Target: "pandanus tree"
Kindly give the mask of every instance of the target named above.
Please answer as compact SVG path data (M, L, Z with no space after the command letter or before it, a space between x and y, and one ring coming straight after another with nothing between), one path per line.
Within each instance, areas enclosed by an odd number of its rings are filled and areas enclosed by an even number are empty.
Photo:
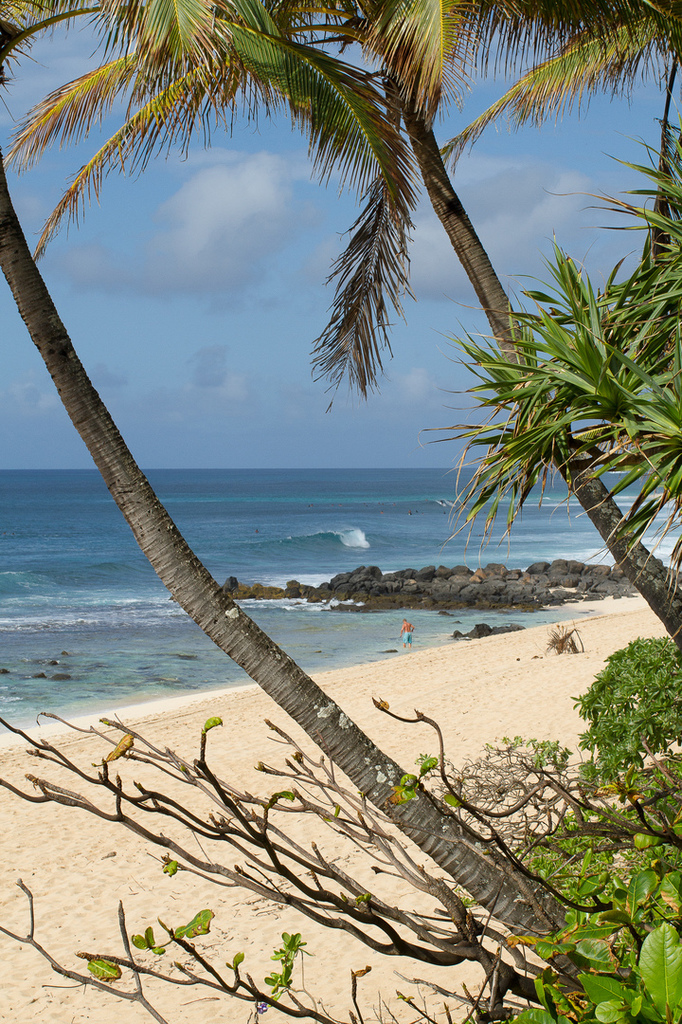
M610 301L622 302L636 320L640 302L642 322L652 323L652 295L667 291L662 305L656 304L657 316L672 316L672 320L657 320L657 331L672 330L681 309L675 288L658 281L662 272L667 283L676 264L676 233L669 233L679 216L679 132L670 127L669 114L682 46L682 20L676 10L647 4L631 4L628 10L614 8L613 16L594 25L588 21L566 37L552 55L534 65L500 99L442 148L444 158L454 163L465 147L473 144L490 124L504 115L513 128L562 115L573 108L584 109L597 92L627 97L640 79L665 83L660 145L656 158L655 191L648 190L654 216L623 201L612 205L640 218L651 235L641 263L616 300L614 279L596 304L583 298L575 305L577 293L589 286L579 274L570 282L574 266L559 249L551 269L558 285L560 307L569 307L560 322L578 325L573 336L577 351L569 359L581 363L578 338L584 328L592 339L593 385L598 391L600 366L606 380L611 359L600 347L605 335L614 330ZM531 474L528 449L512 470L516 495L510 524L528 496L530 476L536 480L551 466L558 468L618 563L664 624L678 646L682 648L682 594L678 584L679 556L674 558L671 570L642 543L646 529L653 529L656 514L672 501L668 529L675 518L678 499L675 474L665 476L671 466L659 459L639 461L639 472L622 477L612 491L602 479L607 468L624 471L607 439L593 436L588 444L569 430L561 451L554 445L533 454L538 459ZM478 494L470 489L466 497L480 513L483 497L490 499L491 463L484 458ZM624 481L641 483L642 490L633 510L624 514L614 497L624 489ZM586 414L580 400L565 407L564 416L578 420ZM520 332L516 335L520 363L527 364L529 352ZM489 357L467 342L467 359L481 358L489 367ZM652 348L633 348L632 357L646 359ZM652 504L647 498L657 487L666 499ZM500 454L497 442L492 443L490 458L495 462ZM634 460L634 452L620 453L621 460ZM667 383L675 402L673 378ZM592 328L587 326L592 314L597 316ZM636 330L625 344L635 344ZM622 322L616 334L624 338ZM504 457L510 470L508 447ZM493 500L493 519L498 506ZM515 411L523 418L520 404Z
M409 802L394 806L390 801L404 774L284 652L275 645L231 599L190 549L135 461L79 359L30 252L11 201L4 170L0 162L0 265L32 340L43 359L69 415L146 557L175 599L219 648L235 660L312 738L365 796L378 807L389 808L398 827L476 899L510 927L526 932L558 926L562 918L562 908L547 891L539 891L523 869L511 867L473 841L447 808L420 788ZM225 25L214 47L208 28L216 19L216 7L191 0L185 5L134 5L88 8L108 47L122 47L119 75L134 67L132 82L144 90L144 62L153 67L160 54L185 74L181 87L209 73L204 67L210 57L217 64L234 56L225 41L248 38L247 57L234 58L234 74L225 86L231 97L250 86L257 67L256 92L288 103L295 119L299 114L324 159L348 138L348 121L357 126L357 137L364 146L362 157L353 148L347 164L348 172L359 177L380 165L387 179L409 191L408 163L394 142L391 118L368 98L362 73L328 62L326 56L254 27L255 5L246 0L244 18L237 18L235 5L225 11ZM38 9L21 8L6 28L5 48L0 55L3 64L50 19L44 5ZM148 108L144 115L142 160L158 138L155 112ZM309 111L321 92L328 106L329 120L314 120ZM512 965L501 968L500 993L513 987L518 977ZM184 95L199 119L207 99L199 92ZM85 12L80 8L63 9L65 20ZM112 73L110 60L103 77Z
M649 180L633 194L649 202L617 200L612 204L647 234L642 256L632 271L624 276L619 262L602 289L594 287L587 273L557 246L548 266L553 283L526 292L534 307L516 313L518 361L505 361L495 349L470 338L460 341L467 361L476 365L480 383L473 389L490 418L484 424L460 427L457 435L479 454L477 471L465 494L469 519L484 514L488 530L504 507L509 529L534 485L543 481L553 464L568 473L576 463L584 462L595 479L615 472L614 495L636 488L625 514L613 526L612 544L627 553L648 533L659 543L672 536L671 573L676 578L682 565L681 513L682 509L681 391L682 351L680 312L682 297L682 145L679 132L667 147L664 171L654 163L635 168ZM673 613L665 623L680 647ZM674 590L668 599L670 610L680 616Z

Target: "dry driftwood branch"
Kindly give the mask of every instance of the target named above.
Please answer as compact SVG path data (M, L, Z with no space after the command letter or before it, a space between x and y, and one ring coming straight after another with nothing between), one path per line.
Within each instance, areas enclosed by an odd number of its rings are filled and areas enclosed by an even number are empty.
M383 956L409 956L413 962L449 967L467 960L480 963L487 981L469 1000L472 1013L490 1020L505 1018L513 994L534 998L533 978L539 971L521 947L509 948L492 910L483 921L466 896L434 868L427 868L393 826L390 815L371 806L345 783L326 756L312 757L279 727L270 725L285 754L281 767L259 764L260 773L282 787L268 798L245 792L215 774L207 761L205 729L194 760L160 748L122 722L106 722L126 743L93 728L93 741L105 740L110 754L93 766L81 766L49 742L34 743L19 730L42 763L58 765L72 775L78 788L73 790L36 775L27 776L39 795L0 780L0 786L32 802L55 802L119 824L163 850L160 861L208 879L218 886L239 886L277 904L294 908L322 926L342 931ZM597 835L614 844L645 826L655 835L665 831L666 819L659 798L670 799L673 787L671 774L659 792L635 807L636 819L584 784L556 751L546 756L512 741L455 771L445 760L442 735L437 723L418 712L412 722L431 725L439 742L438 769L414 784L426 785L435 773L435 796L453 797L449 811L461 822L470 841L494 845L516 870L541 845L560 851L561 825L569 812L586 835ZM139 962L132 953L121 907L118 915L124 955L83 953L84 959L106 959L132 974L132 991L116 990L116 995L144 1006L158 1022L166 1023L145 997L141 983L146 975L174 984L203 986L233 998L275 1007L286 1016L339 1024L303 993L275 1000L235 965L228 975L186 937L170 935L189 961L179 967L179 975L165 975ZM336 853L343 847L359 858L380 884L382 876L400 877L424 898L406 908L382 896L353 869L342 868ZM27 938L0 928L3 934L32 946L63 975L111 991L106 983L62 967L34 938L33 897L21 882L29 904L30 927ZM303 841L290 832L291 814L316 822L319 840ZM358 970L351 980L348 1022L363 1020L357 989ZM159 779L153 786L133 779L137 767ZM407 999L424 1021L432 1017ZM197 839L207 847L202 857L195 852Z

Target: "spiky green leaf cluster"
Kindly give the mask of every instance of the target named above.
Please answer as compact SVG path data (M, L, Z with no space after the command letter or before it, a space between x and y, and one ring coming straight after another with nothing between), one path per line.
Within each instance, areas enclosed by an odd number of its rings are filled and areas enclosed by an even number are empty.
M535 484L545 485L549 473L558 470L574 491L585 474L601 477L611 472L620 474L609 486L614 496L636 486L636 496L615 532L630 544L653 530L660 536L679 529L682 504L682 341L680 333L682 306L682 147L678 139L673 148L670 176L647 168L655 187L638 190L637 195L664 195L668 211L625 205L636 226L657 230L665 242L655 259L648 240L636 269L619 281L620 264L615 267L604 289L595 289L586 273L556 245L549 267L554 286L526 292L536 308L517 314L517 364L505 360L494 346L469 338L459 342L468 363L477 364L480 383L472 389L480 407L490 414L484 425L456 427L455 437L467 440L467 454L481 455L477 471L461 497L467 523L482 514L488 532L504 507L509 530ZM672 553L675 567L682 561L682 543L678 538Z

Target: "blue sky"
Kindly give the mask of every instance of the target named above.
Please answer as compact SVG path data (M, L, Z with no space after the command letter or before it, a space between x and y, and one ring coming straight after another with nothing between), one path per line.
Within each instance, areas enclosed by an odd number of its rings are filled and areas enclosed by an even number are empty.
M82 360L142 467L201 467L446 466L457 457L453 445L428 443L436 436L428 431L465 419L472 377L458 362L451 335L486 330L470 286L427 202L416 213L411 276L417 301L406 300L407 323L397 323L392 335L393 355L380 391L365 402L339 392L329 413L325 382L311 380L310 348L324 327L333 294L323 285L344 233L356 216L354 197L311 180L305 142L282 117L279 123L236 124L231 135L215 132L212 149L157 159L139 179L111 175L81 225L53 241L40 267ZM634 185L634 174L611 159L642 160L635 138L656 144L662 105L660 90L653 84L639 89L632 102L595 100L587 115L515 134L491 129L458 166L454 184L504 284L518 293L531 275L544 276L542 257L550 252L553 238L599 275L638 244L632 235L598 229L607 220L588 193L615 192ZM0 468L89 468L92 461L62 409L52 383L23 326L3 280L0 289L3 345L0 354ZM57 35L36 47L4 94L0 130L4 152L15 120L48 89L84 71L92 48L85 34ZM66 183L95 147L95 139L74 150L50 151L39 167L18 178L10 171L10 191L30 242L35 237ZM504 84L490 80L472 87L462 114L455 109L437 131L443 142L500 94Z

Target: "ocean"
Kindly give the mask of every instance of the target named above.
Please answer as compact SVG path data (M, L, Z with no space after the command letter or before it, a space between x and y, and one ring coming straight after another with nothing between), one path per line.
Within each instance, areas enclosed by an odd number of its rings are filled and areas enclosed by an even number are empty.
M248 683L246 675L214 646L169 596L138 548L131 533L95 470L88 471L0 471L0 670L0 715L17 725L29 725L41 710L65 716L97 712L143 701ZM377 565L385 572L411 566L502 563L523 569L535 561L564 557L593 562L607 560L593 527L576 506L567 514L563 482L546 490L541 509L530 500L508 543L497 535L482 550L480 534L452 536L457 474L447 470L312 470L156 470L148 473L152 485L196 553L220 582L233 575L243 582L282 584L293 579L314 585L361 565ZM346 614L298 601L244 602L244 609L309 673L403 655L398 636L402 617L396 612ZM580 604L563 609L535 613L458 611L447 617L431 611L411 611L416 649L447 643L453 630L468 631L476 622L540 624L580 613Z

